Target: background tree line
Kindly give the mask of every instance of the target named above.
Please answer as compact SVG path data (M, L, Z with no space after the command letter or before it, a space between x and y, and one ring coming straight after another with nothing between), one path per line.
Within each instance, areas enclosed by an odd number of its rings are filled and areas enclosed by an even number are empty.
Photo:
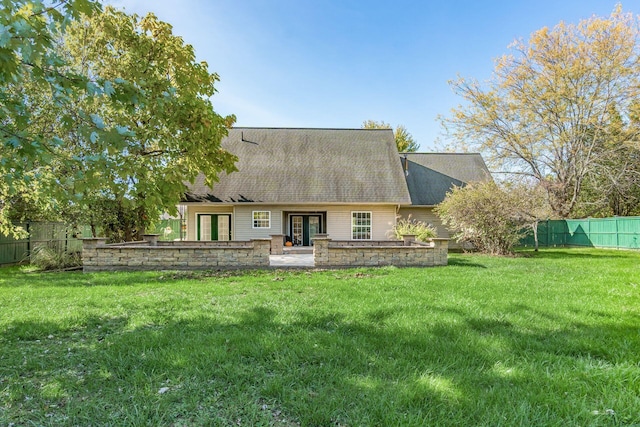
M544 190L551 217L558 218L639 214L640 186L640 77L639 24L638 17L623 12L619 4L609 18L593 17L574 24L560 23L552 29L543 28L533 33L527 43L520 40L510 45L510 52L497 60L492 78L485 83L463 77L451 82L452 89L466 101L442 121L458 147L481 152L501 181L522 182Z
M491 80L484 82L463 78L449 82L454 90L466 103L452 110L452 115L442 120L456 148L481 152L495 173L496 183L477 183L453 191L438 209L445 223L457 230L457 237L475 244L477 248L493 253L509 253L522 236L523 226L528 225L535 231L539 219L640 214L640 69L639 18L624 12L619 4L609 18L593 17L574 24L560 23L552 29L544 28L534 32L526 43L520 40L510 45L510 53L498 59Z

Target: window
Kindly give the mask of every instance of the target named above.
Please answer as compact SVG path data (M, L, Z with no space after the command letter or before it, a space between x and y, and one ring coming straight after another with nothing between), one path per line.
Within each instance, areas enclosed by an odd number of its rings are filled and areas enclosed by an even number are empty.
M352 212L352 240L371 240L371 220L372 216L371 212Z
M270 211L253 211L252 215L253 219L253 228L270 228Z

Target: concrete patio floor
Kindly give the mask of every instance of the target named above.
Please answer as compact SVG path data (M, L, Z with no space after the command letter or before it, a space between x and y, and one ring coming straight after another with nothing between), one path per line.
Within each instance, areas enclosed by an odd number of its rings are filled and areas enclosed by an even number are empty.
M270 267L314 267L314 261L313 254L286 254L284 255L270 255Z

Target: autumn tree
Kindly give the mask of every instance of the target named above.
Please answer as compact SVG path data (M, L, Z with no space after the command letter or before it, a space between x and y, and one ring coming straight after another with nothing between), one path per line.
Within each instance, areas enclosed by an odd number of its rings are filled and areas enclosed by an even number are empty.
M640 107L635 103L631 106L627 120L622 116L612 104L610 109L611 123L603 134L603 138L595 148L599 155L593 172L586 177L576 208L577 216L585 217L590 216L626 216L640 213L640 145L637 138L640 133Z
M398 125L394 130L394 136L398 151L401 152L414 152L418 150L419 144L414 140L412 136L403 125ZM365 120L362 125L362 129L392 129L391 125L382 121L378 122L373 120Z
M463 78L450 82L453 88L467 103L453 110L453 115L443 123L457 141L483 153L496 170L532 177L545 189L554 215L563 218L570 216L578 203L586 179L605 163L619 143L615 141L607 148L606 140L615 118L613 105L626 121L640 91L640 70L638 18L622 12L619 6L609 18L593 17L575 24L560 23L552 29L544 28L532 34L527 44L519 40L511 45L511 54L498 58L492 78L484 84Z

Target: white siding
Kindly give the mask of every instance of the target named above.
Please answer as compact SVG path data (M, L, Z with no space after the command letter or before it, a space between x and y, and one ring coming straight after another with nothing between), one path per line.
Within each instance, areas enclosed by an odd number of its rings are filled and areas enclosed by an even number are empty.
M188 205L187 216L187 240L195 240L197 230L196 213L232 213L232 240L249 240L253 238L268 238L273 234L287 234L287 227L286 220L283 220L284 212L290 213L297 212L305 213L310 212L326 212L326 232L333 240L351 240L351 218L352 212L372 212L372 240L390 240L389 232L395 223L396 213L396 205L342 205L338 206L308 205L255 205L219 206L203 204ZM271 227L267 229L253 229L252 211L271 211Z
M352 236L351 231L352 212L371 212L372 216L372 240L390 240L389 233L395 223L396 214L396 210L395 206L379 206L364 205L360 206L339 206L327 208L327 232L330 238L337 240L351 240Z
M327 222L326 231L329 237L335 240L351 240L351 207L347 206L348 207L331 207L327 208Z
M243 241L255 238L268 238L273 234L282 234L282 207L277 206L247 205L245 206L236 206L233 221L236 232L235 236L235 240L239 240ZM253 220L252 211L270 211L271 228L253 228Z

